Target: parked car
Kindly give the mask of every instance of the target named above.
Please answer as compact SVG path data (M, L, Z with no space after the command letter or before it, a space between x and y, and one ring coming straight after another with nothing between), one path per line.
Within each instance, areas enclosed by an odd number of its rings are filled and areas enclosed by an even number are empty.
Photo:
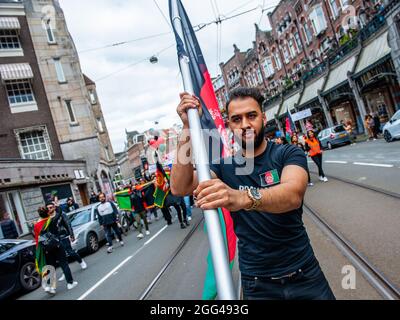
M41 283L41 278L36 269L35 262L35 250L36 246L34 241L20 240L0 240L0 299L3 299L17 292L21 291L30 292L40 287Z
M101 203L97 203L75 210L68 214L69 219L75 235L75 240L72 244L72 249L79 251L85 251L89 253L94 253L98 251L100 247L100 243L105 240L105 232L103 228L100 224L95 214L95 210Z
M400 138L400 110L398 110L389 121L383 128L383 131L384 137L387 142L391 142L396 139Z
M75 236L75 240L72 244L72 249L79 251L85 251L89 253L93 253L98 251L100 247L100 243L105 239L105 233L102 226L99 224L98 220L95 215L95 209L98 207L99 203L96 203L79 209L68 214L69 219Z
M346 130L345 129L343 125L339 125L334 127L323 130L319 133L318 138L321 142L323 149L332 149L337 146L347 144L351 144L351 140L350 136Z

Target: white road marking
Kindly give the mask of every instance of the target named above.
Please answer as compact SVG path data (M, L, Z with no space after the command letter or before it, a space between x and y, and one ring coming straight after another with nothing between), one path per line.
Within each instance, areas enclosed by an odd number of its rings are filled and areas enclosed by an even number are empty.
M117 271L141 251L153 240L158 236L165 230L166 230L168 226L166 226L163 228L140 248L132 255L128 257L112 270L85 293L76 300L83 300L88 296L109 278L119 272Z
M144 245L146 246L147 245L152 241L160 234L166 229L167 229L168 226L166 226L163 228L155 235L146 242L145 243Z
M382 164L366 163L355 162L354 164L353 162L354 165L367 166L381 167L388 168L393 168L394 166L395 165Z
M90 289L80 297L76 300L83 300L97 288L110 277L119 269L124 265L130 260L134 257L132 256L130 256L127 258L111 271L104 277L98 282ZM142 247L137 251L137 252L144 248Z
M346 161L325 161L325 163L332 164L348 164L348 162Z

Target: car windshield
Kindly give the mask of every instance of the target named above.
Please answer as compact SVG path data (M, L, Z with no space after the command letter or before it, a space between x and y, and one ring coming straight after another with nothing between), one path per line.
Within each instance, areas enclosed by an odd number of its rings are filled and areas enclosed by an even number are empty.
M339 133L345 131L345 129L343 125L339 126L338 126L334 128L333 127L333 131L336 133Z
M0 243L0 255L6 252L11 249L17 245L17 243L9 242L11 243Z
M82 225L87 223L90 222L91 218L91 210L83 210L85 211L80 211L76 213L71 215L70 218L71 226L74 227Z

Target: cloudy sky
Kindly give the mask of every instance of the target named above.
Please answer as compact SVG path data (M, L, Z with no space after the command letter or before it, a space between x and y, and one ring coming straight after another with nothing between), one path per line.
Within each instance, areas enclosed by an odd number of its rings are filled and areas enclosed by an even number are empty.
M123 151L125 138L125 129L143 131L152 128L169 128L175 123L179 123L175 110L178 103L178 95L182 89L173 37L169 26L153 0L60 0L69 28L78 50L83 70L90 78L96 81L98 93L115 152ZM215 21L215 15L230 16L260 6L257 10L234 19L223 22L221 28L221 52L218 56L217 28L214 24L198 32L197 35L211 75L216 77L220 72L217 63L226 61L233 55L233 42L243 51L251 47L255 32L254 23L260 23L261 29L269 29L267 13L261 16L261 6L270 7L278 3L278 0L182 0L193 25ZM112 44L155 35L163 33L168 34L105 49L96 49ZM156 0L164 15L168 17L168 0ZM147 59L158 54L159 64L151 64ZM158 127L153 123L159 121Z

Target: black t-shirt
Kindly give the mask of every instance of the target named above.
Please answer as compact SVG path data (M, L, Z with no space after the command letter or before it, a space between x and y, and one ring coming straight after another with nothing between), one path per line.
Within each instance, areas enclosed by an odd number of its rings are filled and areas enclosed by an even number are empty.
M146 211L143 202L144 199L141 191L135 190L131 195L131 203L135 211L135 213L140 213Z
M266 212L246 211L232 212L235 232L239 240L239 257L240 269L243 275L263 277L279 277L296 271L301 268L315 256L312 249L302 219L303 207L284 214L273 214ZM239 175L237 170L242 168L246 165L245 158L229 158L220 160L220 164L211 163L211 169L222 181L235 190L245 190L249 188L269 188L279 184L283 169L289 165L296 165L308 170L306 156L302 150L292 145L281 146L269 142L266 151L254 159L254 169L248 175Z

